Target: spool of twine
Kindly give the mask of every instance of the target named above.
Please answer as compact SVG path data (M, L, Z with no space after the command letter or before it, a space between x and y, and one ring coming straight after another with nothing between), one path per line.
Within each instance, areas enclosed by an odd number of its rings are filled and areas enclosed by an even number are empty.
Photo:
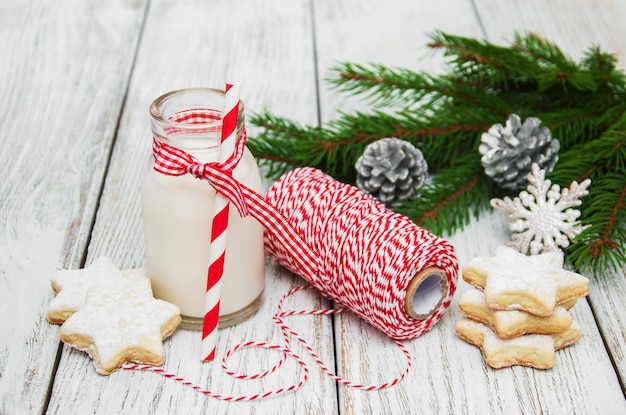
M277 209L313 251L317 259L315 276L303 269L295 253L277 240L274 232L265 233L265 246L267 253L285 267L309 281L325 296L346 307L395 340L414 338L429 330L442 316L450 304L457 285L458 262L451 244L416 225L407 218L386 208L373 197L362 192L356 188L339 182L319 170L311 168L299 168L286 173L268 191L266 201Z

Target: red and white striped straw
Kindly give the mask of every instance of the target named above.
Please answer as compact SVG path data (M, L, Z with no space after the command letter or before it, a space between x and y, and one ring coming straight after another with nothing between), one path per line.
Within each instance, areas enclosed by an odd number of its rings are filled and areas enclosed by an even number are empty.
M215 196L209 254L209 263L205 302L205 313L203 321L202 343L201 352L203 361L210 361L214 359L217 340L217 330L219 315L221 284L223 274L226 246L229 204L228 199L218 192ZM225 90L221 140L219 158L220 163L226 162L234 152L237 138L237 126L239 107L239 87L227 83Z

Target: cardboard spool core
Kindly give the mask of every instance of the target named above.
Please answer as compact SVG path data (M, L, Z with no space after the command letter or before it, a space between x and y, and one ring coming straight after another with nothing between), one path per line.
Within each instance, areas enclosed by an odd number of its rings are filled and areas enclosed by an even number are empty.
M432 315L441 304L448 290L448 286L445 273L440 268L430 267L419 272L411 281L407 289L407 293L405 299L405 310L410 317L420 320L424 319Z

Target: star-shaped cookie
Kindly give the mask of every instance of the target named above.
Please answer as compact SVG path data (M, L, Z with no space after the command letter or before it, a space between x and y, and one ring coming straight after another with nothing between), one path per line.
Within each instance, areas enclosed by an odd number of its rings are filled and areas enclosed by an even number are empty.
M173 332L180 322L180 310L174 305L161 300L154 299L149 285L140 284L134 286L128 284L118 291L103 291L94 286L88 290L84 304L62 324L60 331L60 338L66 344L88 353L93 359L98 373L105 375L110 373L128 361L156 365L163 365L163 348L162 341Z
M501 339L486 325L468 318L463 318L455 323L455 330L462 339L480 348L487 363L494 368L501 368L516 365L530 366L539 369L550 369L556 364L555 351L570 345L582 337L582 331L580 325L574 321L568 330L562 333L553 335L529 334L510 339Z
M556 305L588 294L588 279L582 275L563 269L563 253L559 251L530 256L522 254L511 248L504 246L499 246L493 257L478 257L471 260L463 269L463 280L483 290L488 306L494 309L505 310L523 310L536 315L543 316L551 315L555 310Z
M53 287L58 293L57 297L51 301L48 311L48 317L51 322L63 323L60 330L60 337L63 342L73 347L86 352L92 357L98 373L107 375L129 361L160 366L163 362L163 340L174 332L180 323L180 311L177 306L153 297L150 281L144 269L137 269L121 271L109 259L101 258L85 269L59 271L52 278Z
M505 339L516 337L523 334L552 334L561 333L567 330L571 325L573 320L567 308L575 305L566 303L562 306L557 306L554 313L549 316L537 316L521 310L493 310L487 306L484 293L476 288L471 288L460 296L458 301L459 309L464 315L468 317L488 325L500 338Z
M61 324L84 304L87 292L92 289L102 291L119 290L121 285L139 284L150 287L150 282L143 274L143 270L134 270L120 271L109 258L99 257L90 266L82 269L60 270L55 273L51 279L52 288L57 295L50 302L47 309L47 318L52 323Z

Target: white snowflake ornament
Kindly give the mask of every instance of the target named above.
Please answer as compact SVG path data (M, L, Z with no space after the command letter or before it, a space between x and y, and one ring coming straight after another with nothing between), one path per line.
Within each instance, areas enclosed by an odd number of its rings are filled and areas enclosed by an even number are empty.
M558 185L551 185L551 181L545 179L545 170L540 169L537 164L532 164L531 173L527 176L529 184L526 190L520 192L519 197L499 199L495 198L490 201L491 206L497 210L507 215L509 222L509 229L513 233L507 245L522 253L534 255L554 251L558 251L569 246L571 240L586 228L577 221L580 214L579 210L572 208L581 205L581 198L588 194L587 188L591 182L589 178L580 183L573 181L569 188L560 189Z

